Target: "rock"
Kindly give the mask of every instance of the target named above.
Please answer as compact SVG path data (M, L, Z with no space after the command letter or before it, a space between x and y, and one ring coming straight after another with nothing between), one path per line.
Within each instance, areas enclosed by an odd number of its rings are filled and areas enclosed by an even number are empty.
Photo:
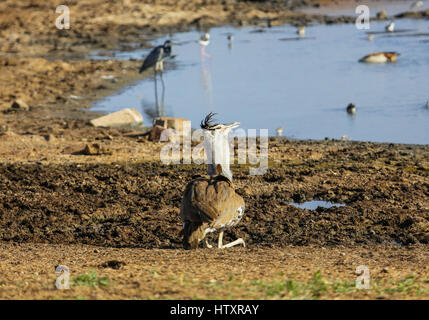
M150 133L149 138L150 141L159 141L161 136L161 133L167 129L159 125L154 125L154 126Z
M182 136L183 134L187 135L191 134L190 130L191 126L189 120L184 118L168 117L159 117L154 119L153 126L158 126L162 127L166 129L174 129L178 134ZM186 131L183 130L185 122L188 122L187 127L188 125L189 131L185 128Z
M56 140L55 136L51 134L47 134L49 135L46 135L43 137L47 140L45 141L51 142L55 142Z
M78 145L74 145L66 147L63 151L64 154L81 155L111 155L112 151L108 148L106 148L97 143L93 143L95 144L88 144L84 145L82 144Z
M62 153L67 154L81 154L85 148L85 145L81 144L77 145L73 145L65 147Z
M107 268L111 268L117 270L121 268L121 267L126 265L126 263L122 261L114 260L110 260L101 264L100 267Z
M10 106L11 111L29 111L29 106L25 103L26 102L20 99L17 99L12 103L11 108Z
M106 140L113 141L113 137L110 135L106 135L102 137L97 137L94 139L99 140Z
M9 129L8 125L0 125L0 135L7 135L10 130Z
M107 148L102 147L100 144L96 143L92 144L87 144L84 149L83 148L82 154L87 155L97 155L108 154L112 154L112 152Z
M143 123L143 118L141 114L137 110L133 108L127 108L101 117L91 120L90 122L93 126L98 127L114 127L129 126L141 124Z

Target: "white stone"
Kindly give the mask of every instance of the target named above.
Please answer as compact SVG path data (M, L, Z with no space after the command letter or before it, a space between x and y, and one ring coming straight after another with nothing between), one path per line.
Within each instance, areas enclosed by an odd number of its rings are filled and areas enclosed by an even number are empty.
M141 114L134 108L126 108L119 111L97 118L90 121L91 124L96 127L114 127L132 125L143 124L143 118Z

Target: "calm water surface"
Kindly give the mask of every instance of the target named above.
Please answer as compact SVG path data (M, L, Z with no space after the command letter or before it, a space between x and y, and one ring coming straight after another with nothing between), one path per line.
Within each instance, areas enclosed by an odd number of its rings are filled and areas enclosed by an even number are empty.
M173 34L172 40L180 44L173 47L176 58L168 63L164 76L165 88L165 112L167 116L185 117L192 121L192 127L197 127L204 115L211 111L217 112L222 122L240 121L243 129L267 128L273 136L277 127L283 127L283 135L291 138L308 139L340 138L345 135L352 140L429 144L429 110L424 107L429 97L429 36L411 36L416 33L429 33L429 20L396 20L396 28L414 31L392 34L377 34L373 43L366 39L366 30L357 30L354 24L344 25L316 25L307 28L307 40L289 40L296 37L295 28L291 26L274 27L261 32L255 27L240 28L224 27L210 29L211 42L206 50L212 57L202 59L199 45L196 41L201 34L196 31ZM153 78L147 78L95 104L93 109L109 112L133 106L143 112L146 124L150 124L152 115L156 114ZM372 65L357 62L364 55L379 51L396 51L401 53L397 63ZM149 50L116 53L116 58L126 59L133 58L142 59ZM384 31L385 22L372 22L370 32ZM350 101L356 105L357 111L353 117L344 111ZM232 33L235 38L231 47L228 43L227 33ZM168 36L155 40L154 45L161 44ZM161 95L161 84L158 80L158 94Z
M311 200L313 201L309 201L302 203L292 203L294 202L289 203L289 204L301 209L315 210L316 209L319 207L325 208L338 207L346 206L343 204L341 204L323 201L317 200Z

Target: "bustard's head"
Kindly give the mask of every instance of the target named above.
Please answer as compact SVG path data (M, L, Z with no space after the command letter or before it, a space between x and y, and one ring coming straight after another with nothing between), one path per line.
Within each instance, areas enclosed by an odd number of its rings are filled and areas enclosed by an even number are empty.
M230 154L228 134L232 129L237 127L241 124L238 122L227 124L219 124L215 123L213 118L215 114L210 112L201 123L201 127L204 131L204 146L208 161L208 175L213 176L218 174L222 175L232 181L232 173L230 170Z

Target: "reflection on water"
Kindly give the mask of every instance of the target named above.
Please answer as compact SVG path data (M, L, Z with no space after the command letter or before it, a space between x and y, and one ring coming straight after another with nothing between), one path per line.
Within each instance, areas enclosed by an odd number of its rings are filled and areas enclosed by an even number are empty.
M202 69L202 84L205 95L206 96L207 104L213 111L215 111L215 107L213 103L212 90L212 83L210 69L210 64L207 66L203 61L201 71Z
M207 49L213 58L201 61L200 46L197 41L200 35L197 31L173 34L173 42L183 44L174 47L175 61L169 61L164 76L165 88L165 112L167 116L176 116L191 119L193 127L197 127L202 118L210 111L219 112L221 120L227 122L240 121L244 129L257 128L268 128L270 135L276 135L275 128L282 127L284 136L302 139L318 139L347 137L352 140L427 144L429 140L429 112L424 106L429 97L429 44L424 36L401 36L405 33L383 34L386 22L371 22L371 30L357 30L353 24L308 26L306 30L307 41L278 41L283 38L296 37L296 28L292 26L282 26L264 29L265 32L249 32L255 29L251 27L236 29L228 27L210 29L211 41ZM150 102L153 95L153 78L148 78L116 94L96 103L95 109L109 112L128 107L139 106L142 93L146 102ZM401 53L396 63L384 64L372 64L358 63L359 59L368 54L380 51L396 51ZM429 20L403 20L396 20L397 30L408 29L415 33L427 33L429 29ZM121 58L143 58L148 50L121 53ZM356 104L356 113L350 116L345 110L349 103ZM376 33L373 41L367 41L367 31ZM228 32L234 35L233 48L227 37ZM160 38L154 44L162 43L166 38ZM150 124L149 119L145 118L145 123Z

